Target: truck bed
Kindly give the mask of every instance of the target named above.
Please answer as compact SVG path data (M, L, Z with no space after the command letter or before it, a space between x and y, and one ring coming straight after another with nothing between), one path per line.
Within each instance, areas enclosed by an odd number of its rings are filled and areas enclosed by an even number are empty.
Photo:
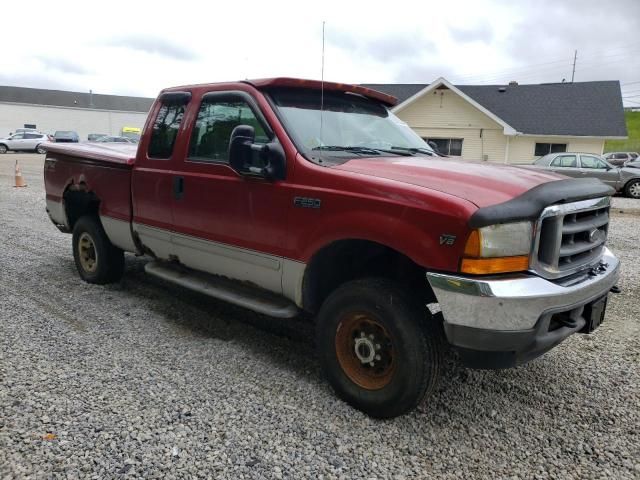
M90 143L64 144L50 143L45 146L48 152L59 154L80 159L90 159L92 160L125 165L134 165L137 149L137 145L131 144L118 144Z
M137 145L91 144L60 144L52 143L46 145L47 151L44 168L44 175L46 194L47 211L52 221L63 231L69 231L71 224L68 217L74 213L66 210L64 197L78 191L94 194L99 199L98 212L104 223L111 220L129 223L131 219L132 206L131 201L131 173L136 156Z

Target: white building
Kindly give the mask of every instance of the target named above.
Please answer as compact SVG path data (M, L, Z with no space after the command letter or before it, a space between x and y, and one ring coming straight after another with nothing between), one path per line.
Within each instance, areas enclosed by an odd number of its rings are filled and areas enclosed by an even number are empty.
M0 139L19 128L35 128L44 133L52 134L57 130L68 130L75 131L79 134L81 141L86 141L89 134L93 133L109 135L120 135L123 127L142 128L153 100L149 98L97 94L5 86L0 86Z
M627 138L619 81L607 81L522 85L512 82L508 85L453 85L443 77L430 84L364 84L369 87L397 97L400 102L391 110L422 137L435 143L443 153L469 160L480 160L503 163L527 163L549 152L568 151L602 154L605 140Z

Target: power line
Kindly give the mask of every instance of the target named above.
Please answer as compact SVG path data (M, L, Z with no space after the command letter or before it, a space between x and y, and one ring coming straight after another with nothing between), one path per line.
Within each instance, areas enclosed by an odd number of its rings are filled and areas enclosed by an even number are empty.
M568 64L567 59L563 60L558 60L518 67L514 69L507 69L500 71L489 72L485 75L481 74L477 74L454 76L455 83L470 81L478 81L489 82L493 80L498 80L510 76L521 76L535 69L535 73L540 73L540 70L554 70L558 71L562 66ZM588 52L581 57L588 60L586 64L580 63L578 65L577 71L582 71L593 66L600 66L625 60L629 55L633 55L633 51L611 53L614 50L627 49L640 45L640 40L629 44ZM610 53L607 55L602 55L603 53Z

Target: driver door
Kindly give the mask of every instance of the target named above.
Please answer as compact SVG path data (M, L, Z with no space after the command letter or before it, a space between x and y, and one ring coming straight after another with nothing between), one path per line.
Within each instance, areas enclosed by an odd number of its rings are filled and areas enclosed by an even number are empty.
M182 160L176 173L183 188L173 201L174 223L172 239L176 255L181 263L189 267L236 280L247 281L274 292L281 293L288 210L291 206L292 192L286 181L269 181L264 178L239 175L229 164L228 153L231 133L236 126L249 125L255 129L255 143L269 143L275 136L252 97L241 91L216 91L203 94L200 99L194 98L191 112L192 124L185 134L186 141L180 156Z
M619 172L617 168L611 168L600 158L594 155L580 155L581 167L580 171L582 176L586 176L600 179L604 183L617 189L620 178Z
M9 138L6 143L10 150L18 151L26 149L25 144L24 133L17 133Z

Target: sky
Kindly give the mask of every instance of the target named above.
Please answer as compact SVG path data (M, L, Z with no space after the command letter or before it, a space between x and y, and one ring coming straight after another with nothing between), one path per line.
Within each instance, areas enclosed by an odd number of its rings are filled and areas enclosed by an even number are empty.
M201 1L145 2L40 1L33 0L26 5L16 1L4 6L0 40L4 47L0 85L7 85L153 97L164 87L187 84L279 76L320 79L322 75L322 26L325 21L324 80L352 83L428 83L442 76L457 84L503 84L516 79L520 84L571 81L574 50L578 50L574 81L620 80L625 106L640 106L640 0L550 0L528 1L479 0L362 2L325 0L321 2L244 0L232 2Z

